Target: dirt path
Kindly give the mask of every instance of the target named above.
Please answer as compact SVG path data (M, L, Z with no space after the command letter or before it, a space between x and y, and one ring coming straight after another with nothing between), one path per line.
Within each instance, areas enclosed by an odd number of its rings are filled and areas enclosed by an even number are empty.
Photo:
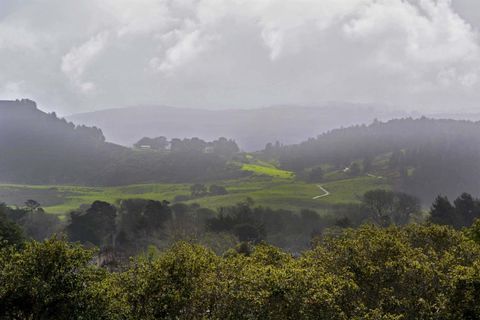
M331 194L330 193L330 192L323 187L324 186L318 185L317 185L320 189L320 190L324 192L324 194L313 197L312 199L316 200L317 199L325 197Z
M368 176L373 178L382 179L383 177L382 176L378 176L371 174L365 174Z

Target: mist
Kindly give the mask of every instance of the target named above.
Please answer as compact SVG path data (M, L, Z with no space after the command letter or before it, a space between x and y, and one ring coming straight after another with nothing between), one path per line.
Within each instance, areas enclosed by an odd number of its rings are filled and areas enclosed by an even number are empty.
M336 103L332 102L321 106L308 106L288 105L254 109L241 109L211 110L187 108L177 108L165 106L148 106L111 109L68 116L67 119L75 123L101 128L108 141L131 147L135 143L144 137L154 137L163 136L171 138L183 138L196 137L208 140L213 140L222 136L234 139L244 151L257 151L263 149L267 143L276 142L287 144L299 143L309 138L339 127L372 123L374 119L387 120L394 118L413 116L418 116L418 113L385 108L385 106L369 104Z

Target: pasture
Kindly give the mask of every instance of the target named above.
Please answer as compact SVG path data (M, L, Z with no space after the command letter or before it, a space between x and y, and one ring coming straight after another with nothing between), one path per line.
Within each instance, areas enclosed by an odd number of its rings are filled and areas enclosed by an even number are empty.
M358 202L362 194L369 190L379 188L391 188L386 180L365 176L326 182L321 185L330 192L330 195L319 199L312 198L323 193L316 184L299 181L282 173L280 178L277 171L266 171L273 175L255 175L245 178L206 183L207 186L212 184L223 185L227 190L229 194L218 196L205 196L184 201L189 204L196 203L202 206L214 209L224 206L232 205L250 198L258 205L280 208L297 211L306 208L323 212L333 205ZM44 208L48 213L62 215L83 205L99 200L115 203L123 199L137 198L157 200L165 200L173 202L176 196L190 196L190 190L191 184L146 184L111 187L53 186L39 186L2 184L0 188L0 201L10 205L22 206L26 200L33 199L41 203Z

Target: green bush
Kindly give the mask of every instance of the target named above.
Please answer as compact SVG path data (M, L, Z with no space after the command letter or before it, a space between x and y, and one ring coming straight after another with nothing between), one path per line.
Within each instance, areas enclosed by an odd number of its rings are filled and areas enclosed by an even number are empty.
M267 244L252 246L247 250L233 249L220 256L200 245L179 242L163 253L153 249L134 259L119 272L112 273L95 266L93 252L61 240L51 239L42 243L28 241L23 249L10 247L0 250L0 319L280 319L480 319L480 246L476 241L476 226L461 232L447 226L427 225L381 228L367 225L359 228L334 232L319 239L311 250L305 251L298 257Z

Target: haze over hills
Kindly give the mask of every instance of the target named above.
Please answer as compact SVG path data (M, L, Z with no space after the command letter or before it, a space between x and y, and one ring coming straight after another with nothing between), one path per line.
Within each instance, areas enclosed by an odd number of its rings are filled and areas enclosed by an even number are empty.
M438 119L446 119L459 120L476 121L480 121L480 113L473 112L471 113L437 113L429 114L428 116L429 118Z
M206 110L179 108L164 106L148 106L113 109L77 114L67 117L68 120L78 124L100 127L105 135L107 140L122 145L130 146L143 137L151 137L164 136L171 138L196 137L207 140L215 139L221 136L234 139L243 150L249 151L260 150L269 142L274 142L278 141L284 144L294 144L332 129L358 124L369 124L376 118L380 120L385 120L411 115L406 112L389 110L379 105L343 103L336 102L317 107L295 106L276 106L257 109Z
M353 106L340 106L322 109L283 107L254 110L204 111L185 109L146 107L134 112L130 109L98 112L105 121L110 116L107 127L121 129L119 123L128 128L124 131L134 136L153 136L175 134L169 142L170 148L143 150L123 147L106 141L101 129L95 127L77 126L57 117L54 113L48 114L38 109L32 100L0 101L0 145L2 152L0 159L0 182L36 184L123 185L138 183L188 183L225 180L249 175L242 169L244 165L257 165L255 157L264 159L261 170L269 170L276 166L295 173L300 181L317 166L328 166L340 171L355 164L364 170L356 173L366 175L371 174L366 163L385 163L376 167L387 171L375 172L390 179L391 185L422 197L428 204L434 196L440 193L452 196L464 191L478 194L480 177L480 155L479 151L480 123L471 121L419 119L407 118L347 127L329 131L313 139L297 138L304 141L299 144L270 144L262 151L247 155L239 151L234 141L218 138L236 121L242 124L233 128L246 139L260 135L266 142L274 140L281 134L299 134L303 130L292 131L294 127L306 130L327 130L339 122L357 121L376 115L374 108L369 114L364 109L355 114ZM200 139L177 139L181 131L186 136L199 136L198 131L213 135L217 132L223 133L207 142ZM282 117L269 118L278 108L282 108ZM253 148L263 149L263 143L247 145ZM132 114L131 119L125 118L128 113ZM214 118L218 125L213 127ZM309 111L313 116L307 117Z
M314 139L310 139L299 144L276 147L272 145L261 152L268 158L274 158L283 169L298 172L324 165L328 163L339 169L352 168L359 173L359 168L363 168L364 174L371 174L372 163L383 164L383 169L375 171L377 176L390 177L395 188L420 197L427 203L431 203L438 194L446 195L451 198L463 192L478 194L480 187L480 122L446 119L433 119L423 117L415 119L411 118L396 119L385 122L377 121L367 126L363 125L333 130Z
M227 160L222 148L222 141L211 142L211 152L205 153L206 142L197 140L178 140L174 149L168 154L153 152L142 152L107 142L100 129L94 127L78 126L57 117L55 113L46 113L38 109L35 101L33 100L0 101L0 183L56 184L105 185L115 185L154 181L190 181L207 177L224 178L227 171L225 164Z

